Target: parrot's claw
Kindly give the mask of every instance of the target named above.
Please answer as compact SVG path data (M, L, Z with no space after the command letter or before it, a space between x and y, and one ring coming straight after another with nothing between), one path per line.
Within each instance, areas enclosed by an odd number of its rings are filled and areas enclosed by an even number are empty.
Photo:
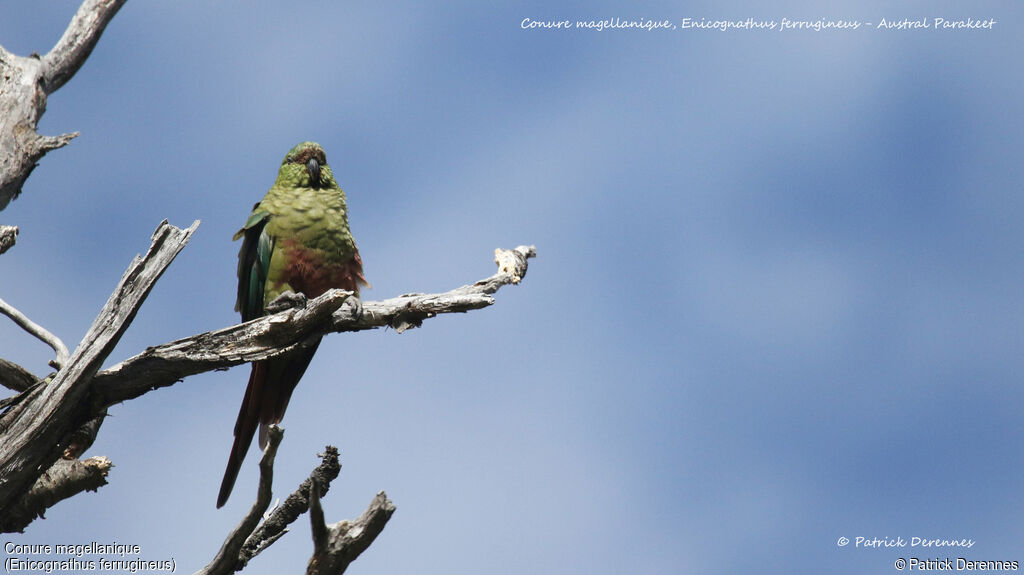
M275 313L289 309L298 308L305 308L308 300L304 294L286 291L267 304L265 311L269 314Z
M362 319L364 310L360 297L353 295L348 298L348 302L352 309L352 314L354 318L358 321Z

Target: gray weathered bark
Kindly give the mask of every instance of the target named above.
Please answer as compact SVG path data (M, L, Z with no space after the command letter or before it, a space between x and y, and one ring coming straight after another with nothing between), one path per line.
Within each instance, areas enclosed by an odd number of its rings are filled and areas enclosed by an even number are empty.
M496 261L500 265L498 273L472 284L439 294L409 294L381 301L363 302L359 305L344 305L350 294L341 290L331 290L303 306L216 331L208 332L154 347L97 374L93 390L93 405L98 409L137 397L152 390L170 385L187 376L268 358L290 351L328 332L345 332L390 327L400 332L419 326L426 319L444 313L465 312L494 304L493 294L504 285L518 283L527 272L527 259L537 255L533 246L521 246L513 250L496 250Z
M165 221L156 229L150 249L144 257L136 257L111 297L74 353L50 383L32 388L20 403L0 417L0 513L25 495L44 470L49 469L62 453L69 435L97 414L89 410L86 402L96 372L134 318L137 311L159 277L187 242L198 225L198 221L184 231L169 225Z
M0 357L0 385L12 390L20 392L26 390L29 386L42 379L20 366L4 359ZM0 408L4 405L0 403Z
M65 134L54 137L42 136L35 131L46 108L47 96L63 86L78 70L88 57L108 24L126 0L85 0L72 20L61 39L44 57L34 54L26 57L14 55L0 45L0 210L4 209L21 191L23 184L39 161L47 152L67 145L78 133Z
M318 484L320 496L326 495L332 481L337 478L341 470L338 451L334 446L327 446L324 453L320 455L322 462L299 487L271 512L255 531L248 537L239 553L239 561L237 567L240 571L249 561L286 533L288 526L309 509L313 486Z
M195 575L227 575L235 572L242 546L256 528L272 499L273 465L278 447L283 437L283 429L273 424L269 429L268 436L269 440L259 463L260 475L257 498L244 518L229 535L211 563L202 569L197 571Z
M108 406L131 399L155 389L172 385L187 376L284 354L328 332L355 331L391 326L399 332L419 326L426 319L444 313L464 312L494 304L493 294L504 285L518 282L526 275L528 258L536 256L534 247L521 246L513 250L495 250L499 272L476 283L439 294L409 294L377 302L347 305L351 294L335 289L300 306L242 324L157 346L101 372L96 371L112 349L155 282L191 236L199 222L184 231L164 223L158 229L148 255L134 262L81 343L50 384L32 386L13 400L0 418L0 512L26 493L36 479L62 454L74 456L81 451L83 428L90 443Z
M18 231L18 227L14 226L0 225L0 254L4 253L16 243Z
M256 501L239 524L230 533L212 561L194 575L226 575L244 569L250 559L271 545L287 533L287 526L308 510L313 524L314 552L308 563L308 573L323 574L341 574L373 541L382 530L396 508L383 492L377 494L367 511L359 518L329 526L325 524L320 498L327 493L331 482L338 477L341 468L336 448L329 445L321 456L322 462L305 481L260 523L259 518L265 514L272 496L273 460L285 430L271 425L269 442L260 461L260 476Z
M396 508L383 491L377 494L367 509L359 518L351 521L344 521L331 525L326 524L317 492L314 488L310 508L310 515L314 544L314 552L307 566L307 575L341 575L348 567L379 535L394 512Z
M45 473L36 482L28 494L7 510L0 520L0 531L7 532L21 531L38 517L42 517L45 510L65 499L86 491L94 491L107 483L106 477L113 464L107 457L99 456L83 460L59 460Z

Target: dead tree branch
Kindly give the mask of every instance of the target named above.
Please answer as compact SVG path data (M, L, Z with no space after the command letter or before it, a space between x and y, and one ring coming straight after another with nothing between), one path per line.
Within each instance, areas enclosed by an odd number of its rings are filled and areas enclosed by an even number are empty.
M93 440L108 406L131 399L154 389L169 386L187 376L284 354L325 333L392 327L399 332L418 326L426 319L442 313L465 312L494 304L493 294L503 286L519 282L526 274L528 259L537 255L533 246L495 251L499 272L476 283L438 294L409 294L377 302L346 305L352 294L335 289L298 307L234 326L157 346L97 374L96 370L113 348L155 282L191 236L199 222L183 231L163 223L158 228L148 255L135 261L80 345L50 384L34 386L5 403L7 411L0 415L0 512L25 494L36 479L62 455L73 457ZM23 374L14 385L29 383ZM19 370L0 371L6 378Z
M8 317L24 330L49 346L56 352L56 358L48 363L58 371L67 361L70 355L68 349L65 345L62 340L41 326L31 320L21 312L6 302L0 298L0 313Z
M10 410L0 418L0 515L4 514L61 455L69 435L98 414L86 403L95 374L120 338L159 277L188 241L198 225L198 221L184 231L163 222L156 230L149 250L143 258L137 256L79 346L50 383L33 389L17 410Z
M342 521L331 526L326 525L317 490L312 490L313 497L310 503L310 514L314 543L314 552L307 567L307 575L341 575L347 568L379 535L394 512L396 508L383 491L377 494L365 512L357 519L350 521Z
M27 495L6 511L0 520L0 532L20 532L30 523L39 517L43 517L46 510L61 501L85 491L94 491L107 483L106 477L113 464L108 458L100 456L83 460L59 460L45 473L40 477Z
M47 94L53 93L70 80L90 55L106 27L127 0L86 0L80 7L62 37L46 56L41 57L44 69Z
M84 0L62 37L48 54L41 57L35 54L27 57L14 55L0 45L0 211L19 194L24 183L38 162L47 152L67 145L78 133L65 134L55 137L42 136L35 131L46 108L47 96L63 86L77 71L88 57L108 24L126 0Z
M276 453L284 432L282 428L272 425L269 429L269 442L259 463L260 475L257 498L247 514L239 524L230 534L211 563L202 569L197 571L195 575L227 575L235 572L242 546L253 532L269 505L272 497L273 466Z
M382 492L377 495L370 507L360 518L330 526L325 525L320 500L340 471L337 449L329 445L321 456L323 461L294 492L256 527L271 501L274 455L284 431L277 426L272 426L269 444L260 463L260 475L257 500L240 524L231 532L212 562L194 575L226 575L244 569L250 560L287 533L287 526L309 509L313 526L315 551L309 565L312 573L340 573L367 548L382 530L396 507Z
M171 385L187 376L268 358L290 351L310 340L330 332L345 332L391 327L400 332L420 325L423 320L444 313L464 312L489 306L495 303L492 294L505 285L517 283L526 275L528 258L537 256L535 247L520 246L514 250L496 250L499 272L476 283L439 294L409 294L381 301L362 302L361 306L343 305L350 294L340 290L332 290L308 302L304 308L292 309L227 328L190 337L149 349L96 375L93 390L93 406L98 409L137 397L155 389Z
M41 379L21 366L0 358L0 385L17 392L25 391L34 383Z
M310 494L314 484L319 485L321 497L326 494L332 481L339 476L341 468L337 447L327 446L324 453L320 455L322 462L299 487L278 506L273 511L245 542L239 554L238 570L243 569L249 561L286 533L288 526L309 509Z

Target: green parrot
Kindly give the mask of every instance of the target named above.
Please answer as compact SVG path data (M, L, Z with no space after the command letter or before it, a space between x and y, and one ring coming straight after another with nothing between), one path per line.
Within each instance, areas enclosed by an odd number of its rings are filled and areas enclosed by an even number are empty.
M237 309L245 322L264 315L266 306L283 292L290 291L314 298L334 287L358 293L359 285L368 285L362 270L362 261L349 228L345 195L334 178L321 146L312 142L302 142L291 149L282 162L275 183L253 210L243 228L235 234L234 239L244 239L239 253ZM260 428L260 447L265 448L268 427L281 421L292 393L311 360L320 342L319 338L310 346L287 355L252 363L251 373L234 430L234 440L217 501L217 508L222 507L228 499L256 429Z

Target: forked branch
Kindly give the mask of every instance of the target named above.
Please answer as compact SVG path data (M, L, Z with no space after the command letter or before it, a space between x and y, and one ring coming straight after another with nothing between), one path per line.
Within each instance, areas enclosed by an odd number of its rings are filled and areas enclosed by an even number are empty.
M268 431L268 444L264 451L259 464L260 476L256 500L244 518L229 535L211 563L202 569L197 571L195 575L227 575L236 571L240 552L243 545L256 528L272 499L273 465L278 447L283 437L284 430L276 425L271 425Z
M326 525L319 497L314 489L310 509L310 515L314 544L314 552L307 567L307 575L341 575L347 568L376 538L382 531L396 508L383 491L378 493L361 516L351 521L344 521L331 525Z
M341 467L337 448L328 445L321 456L322 462L298 488L273 510L260 526L248 538L240 551L238 569L244 568L248 561L257 555L288 531L287 527L309 509L314 484L320 486L321 495L326 494L332 481L338 477Z
M68 361L48 384L34 387L21 398L18 406L0 415L0 517L10 505L26 494L42 473L62 455L71 434L103 411L90 409L87 401L95 374L119 340L159 277L188 241L198 225L198 220L187 230L181 230L164 222L155 231L149 251L144 256L135 258L92 326Z
M126 0L84 0L62 37L46 56L16 56L0 46L0 138L0 211L19 194L24 183L38 162L47 152L64 146L79 134L73 133L52 137L39 135L35 130L46 108L47 96L61 87L74 75L87 59L106 27Z

